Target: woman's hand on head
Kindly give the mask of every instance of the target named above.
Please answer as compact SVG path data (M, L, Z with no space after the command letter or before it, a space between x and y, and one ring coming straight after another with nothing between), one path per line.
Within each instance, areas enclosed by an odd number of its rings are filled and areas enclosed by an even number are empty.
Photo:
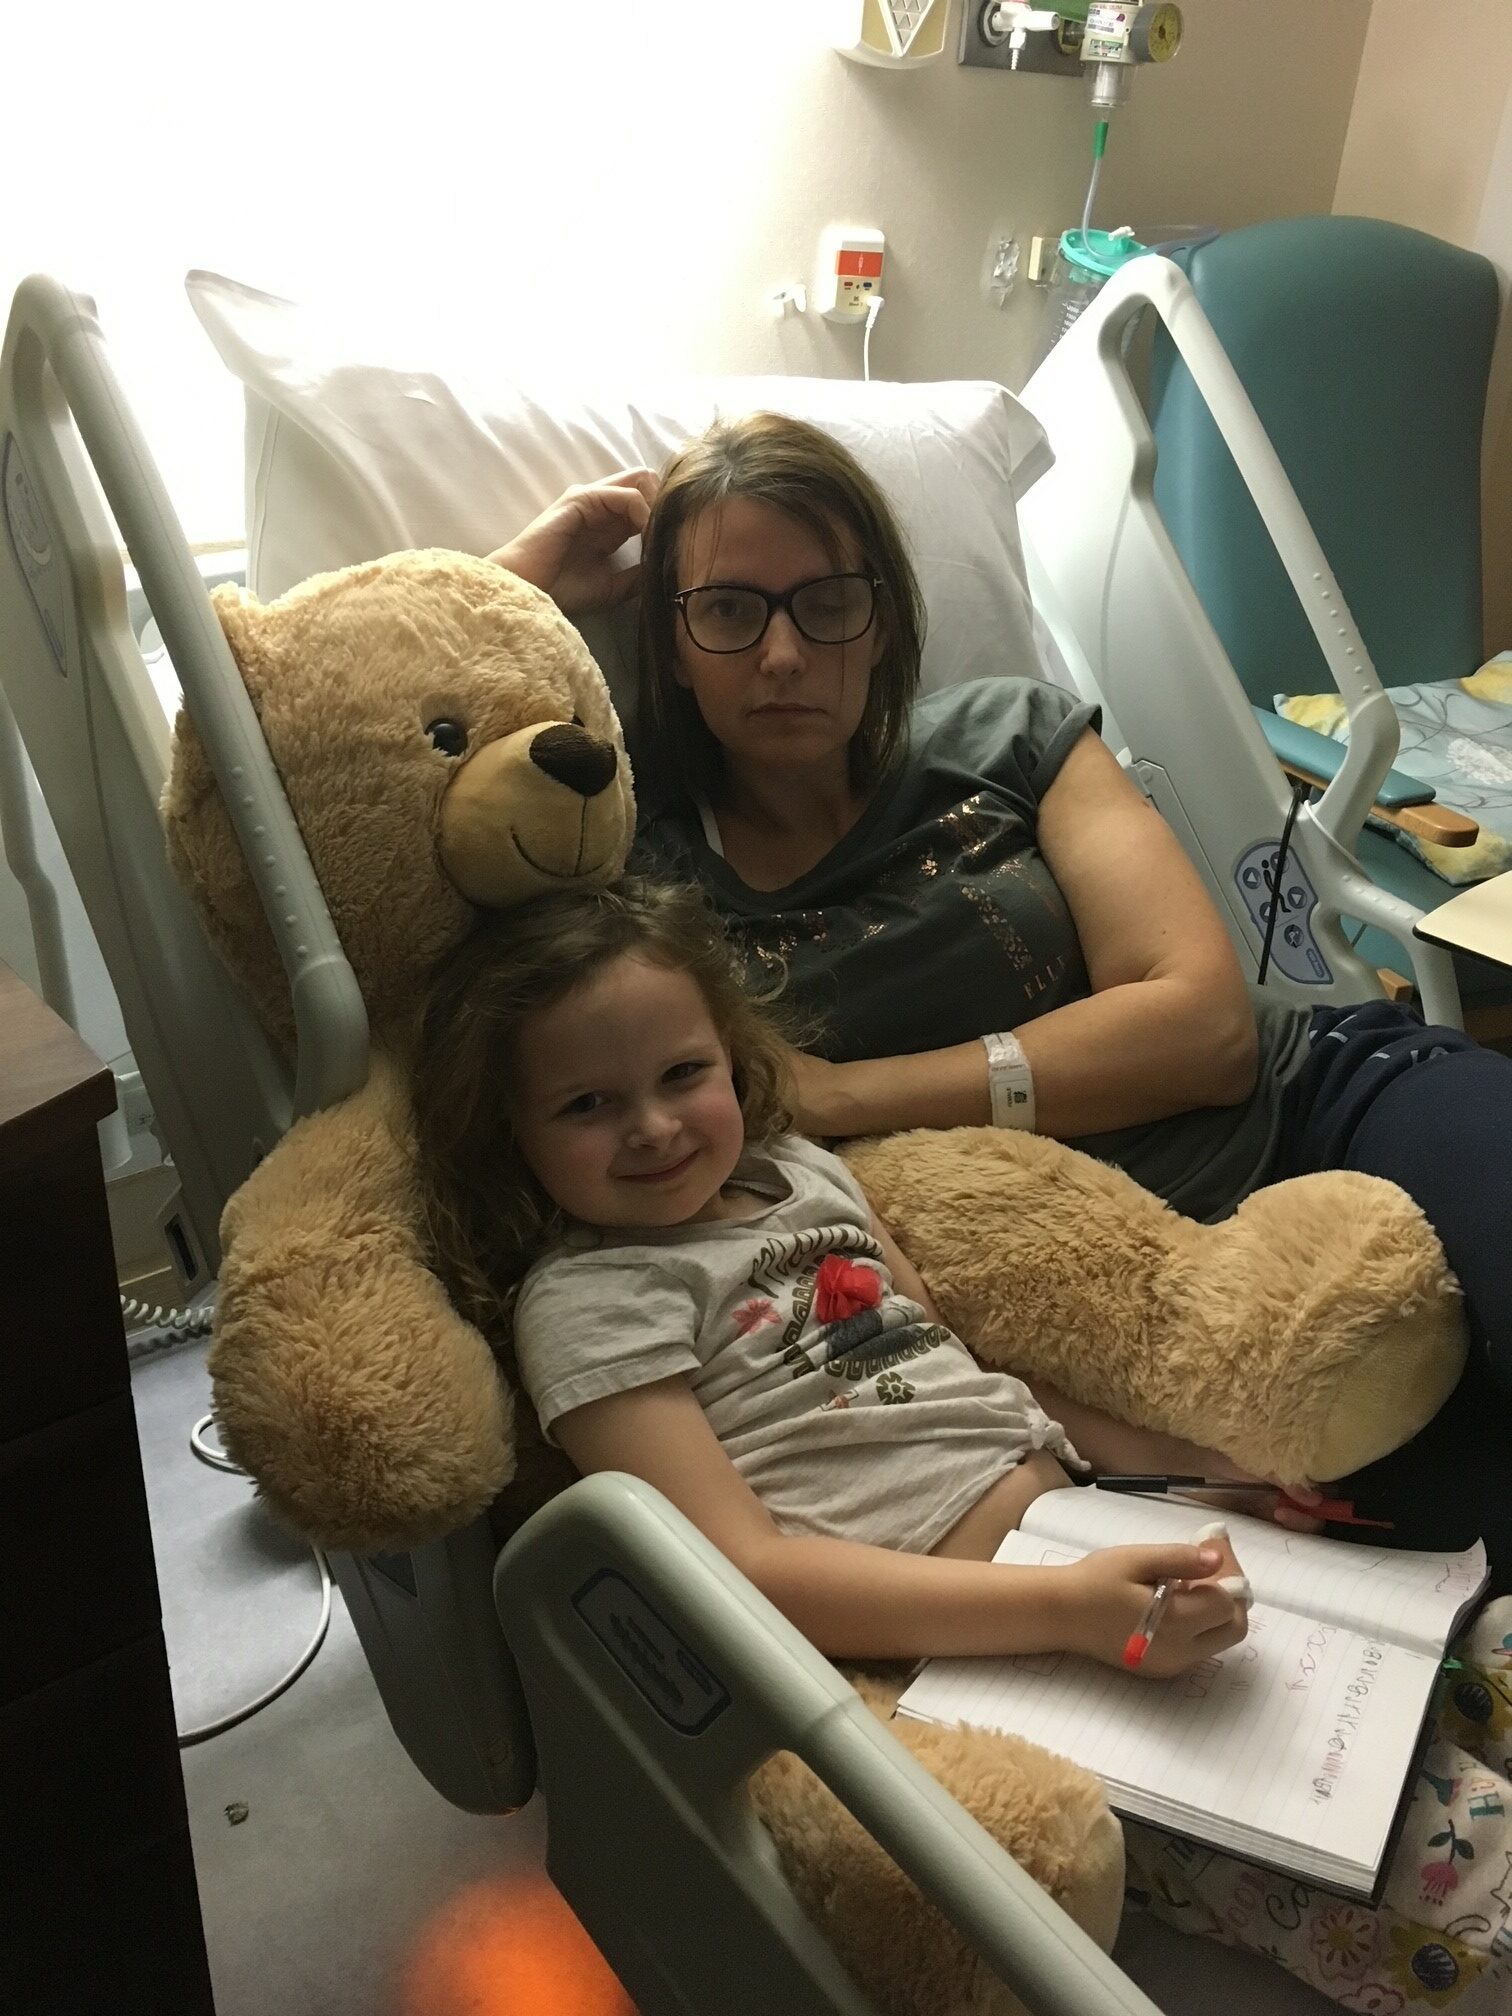
M593 614L624 604L638 592L640 565L614 566L613 557L628 540L645 530L660 481L649 469L622 470L596 483L572 486L509 542L487 557L548 594L569 618Z
M1071 1593L1065 1635L1069 1648L1122 1668L1125 1645L1143 1620L1157 1584L1163 1580L1177 1583L1137 1671L1141 1677L1156 1679L1175 1677L1241 1642L1247 1633L1248 1600L1237 1588L1243 1577L1226 1540L1199 1545L1125 1546L1097 1550L1064 1570Z

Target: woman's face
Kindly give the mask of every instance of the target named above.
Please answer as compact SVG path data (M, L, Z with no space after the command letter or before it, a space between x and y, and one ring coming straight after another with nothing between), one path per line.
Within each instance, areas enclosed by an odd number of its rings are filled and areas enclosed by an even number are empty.
M862 635L844 644L817 644L801 634L787 611L776 610L759 642L738 652L711 652L696 645L680 612L676 618L676 681L692 693L703 719L735 769L823 769L840 766L865 711L873 670L883 650L882 626L876 616ZM679 542L678 590L720 583L785 594L801 584L861 569L861 556L850 539L838 534L832 549L808 526L768 504L735 497L691 520Z

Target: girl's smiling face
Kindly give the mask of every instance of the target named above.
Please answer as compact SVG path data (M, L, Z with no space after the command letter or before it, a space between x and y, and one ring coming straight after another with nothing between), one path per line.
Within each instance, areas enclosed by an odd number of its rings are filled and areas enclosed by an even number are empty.
M512 1119L519 1150L543 1189L570 1218L608 1229L670 1227L716 1215L721 1192L745 1147L744 1124L728 1055L700 989L687 973L625 953L564 998L525 1017L516 1043Z

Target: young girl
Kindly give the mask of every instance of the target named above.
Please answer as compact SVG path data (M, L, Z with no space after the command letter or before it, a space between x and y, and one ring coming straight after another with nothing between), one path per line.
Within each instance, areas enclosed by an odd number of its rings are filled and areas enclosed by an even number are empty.
M1245 1636L1247 1589L1225 1544L1118 1547L1063 1567L996 1566L990 1557L1036 1495L1071 1483L1060 1460L1087 1468L1020 1380L980 1368L935 1312L924 1285L837 1158L784 1131L783 1046L747 993L718 921L695 893L627 880L607 889L568 892L482 924L439 974L424 1028L416 1106L438 1266L463 1309L485 1324L513 1294L513 1345L522 1382L545 1430L581 1471L627 1470L661 1490L825 1653L877 1657L1077 1650L1116 1665L1159 1580L1181 1581L1141 1671L1156 1678L1180 1673Z

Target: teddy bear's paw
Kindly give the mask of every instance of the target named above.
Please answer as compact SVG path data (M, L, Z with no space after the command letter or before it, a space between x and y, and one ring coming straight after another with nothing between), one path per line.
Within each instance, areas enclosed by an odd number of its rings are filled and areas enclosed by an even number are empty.
M511 1404L482 1336L457 1316L434 1277L390 1254L347 1272L322 1251L320 1265L225 1269L210 1364L217 1412L227 1452L248 1471L271 1510L317 1544L350 1552L417 1545L461 1526L486 1509L513 1472Z
M1191 1320L1205 1316L1212 1355L1234 1374L1214 1390L1204 1432L1196 1436L1261 1474L1324 1480L1349 1474L1408 1442L1448 1399L1464 1368L1468 1345L1461 1297L1436 1235L1414 1200L1393 1184L1353 1171L1315 1173L1266 1187L1249 1197L1230 1221L1206 1230L1209 1258Z

